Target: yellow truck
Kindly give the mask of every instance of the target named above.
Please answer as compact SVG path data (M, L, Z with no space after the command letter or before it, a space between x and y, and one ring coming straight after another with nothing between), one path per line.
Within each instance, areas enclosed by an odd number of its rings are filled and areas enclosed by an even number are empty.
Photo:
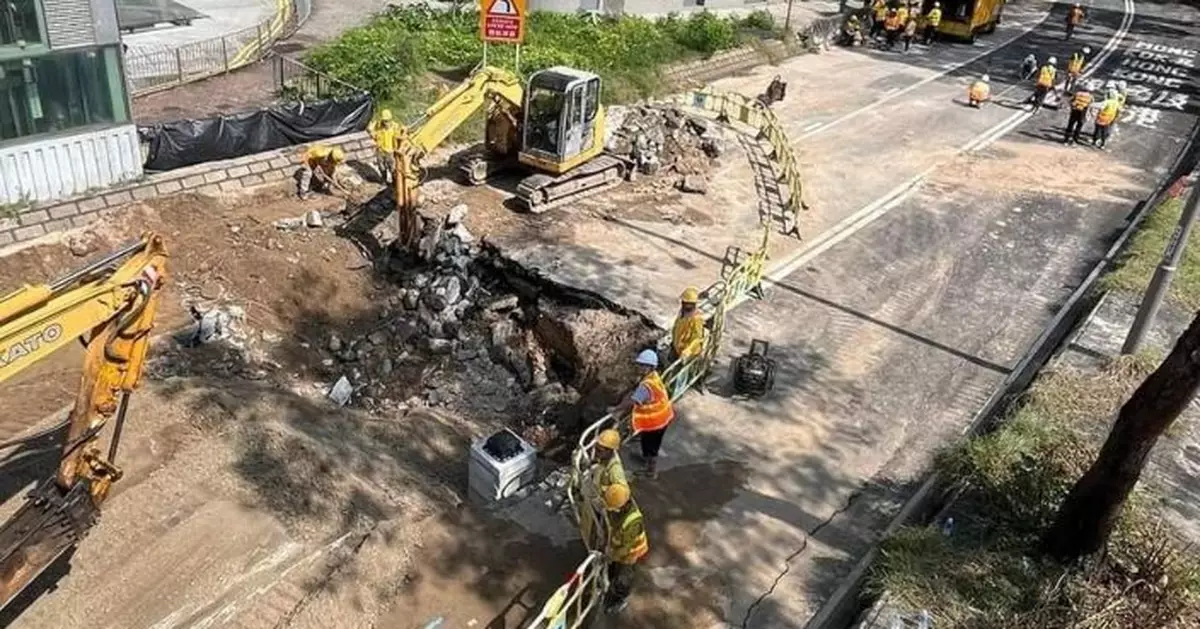
M1001 20L1006 0L941 0L943 17L937 31L941 37L961 40L973 43L978 34L991 34ZM932 7L932 2L926 2L925 13Z

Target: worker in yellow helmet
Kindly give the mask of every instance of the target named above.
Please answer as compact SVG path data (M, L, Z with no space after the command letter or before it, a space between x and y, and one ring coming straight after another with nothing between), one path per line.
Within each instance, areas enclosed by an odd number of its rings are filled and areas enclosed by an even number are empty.
M672 327L670 364L679 359L692 358L701 354L704 349L705 333L705 320L698 307L700 299L699 291L693 287L687 287L680 296L680 308L679 313Z
M395 166L395 159L394 155L397 137L401 130L400 126L394 122L392 113L390 109L383 109L380 113L378 120L372 121L368 126L368 131L376 146L376 166L382 181L389 184L393 182Z
M318 144L311 146L301 153L301 166L297 174L297 193L300 199L308 199L314 189L325 192L331 192L335 190L346 192L336 179L337 168L346 161L344 152L341 148Z
M621 445L621 435L616 429L607 429L599 433L594 453L596 468L593 474L598 496L604 497L609 487L616 485L628 485L622 462L619 455L619 449Z
M968 104L972 107L978 108L990 98L990 79L988 75L984 74L977 80L970 85L968 92Z
M886 0L874 0L871 6L871 13L872 21L869 33L871 39L877 39L883 31L888 10Z
M932 8L926 16L923 37L923 43L927 46L931 45L934 39L937 29L939 26L943 15L940 2L934 2Z
M642 514L634 501L628 485L611 485L604 495L609 536L606 553L609 564L609 575L611 586L605 596L605 612L612 614L620 612L626 605L632 590L633 579L637 564L650 551Z

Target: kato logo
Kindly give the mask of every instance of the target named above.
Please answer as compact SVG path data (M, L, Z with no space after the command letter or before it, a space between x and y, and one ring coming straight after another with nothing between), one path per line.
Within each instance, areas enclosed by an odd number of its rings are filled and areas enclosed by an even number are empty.
M0 347L0 367L7 367L13 364L37 351L44 345L53 343L61 338L64 330L60 324L55 323L24 339L6 347Z

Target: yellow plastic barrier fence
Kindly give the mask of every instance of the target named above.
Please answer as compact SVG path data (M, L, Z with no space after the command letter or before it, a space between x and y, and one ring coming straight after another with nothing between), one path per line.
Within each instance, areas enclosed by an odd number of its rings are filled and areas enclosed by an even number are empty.
M601 552L591 552L565 583L556 590L546 602L538 616L526 625L526 629L576 629L584 626L594 612L599 613L604 595L608 588L606 560Z
M605 512L594 488L594 454L598 433L607 428L616 427L627 440L633 436L631 418L607 414L583 430L572 456L570 479L567 486L567 496L580 529L581 537L590 553L573 575L546 603L541 614L525 629L573 629L584 626L608 587L607 565L603 553L607 545L607 536ZM727 254L721 277L702 292L701 312L705 315L708 334L700 355L675 361L663 370L662 375L675 402L704 378L715 363L723 340L726 316L730 309L748 297L758 295L765 272L772 227L769 220L764 222L762 236L757 248L749 254L733 247ZM687 96L685 105L716 113L722 122L735 120L758 129L758 139L771 145L771 156L781 173L779 182L787 184L788 196L786 210L792 214L807 207L802 202L802 185L797 163L786 136L773 112L740 95L701 91Z

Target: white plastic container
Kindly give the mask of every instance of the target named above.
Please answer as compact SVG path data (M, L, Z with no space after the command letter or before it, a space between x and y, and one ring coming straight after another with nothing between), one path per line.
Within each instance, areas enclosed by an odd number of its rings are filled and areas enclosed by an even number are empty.
M484 446L493 435L479 438L473 441L471 445L468 468L469 493L473 499L491 503L516 494L520 489L535 481L537 468L536 453L534 447L507 428L499 433L508 433L519 443L520 451L509 458L502 461L498 460L486 451Z

